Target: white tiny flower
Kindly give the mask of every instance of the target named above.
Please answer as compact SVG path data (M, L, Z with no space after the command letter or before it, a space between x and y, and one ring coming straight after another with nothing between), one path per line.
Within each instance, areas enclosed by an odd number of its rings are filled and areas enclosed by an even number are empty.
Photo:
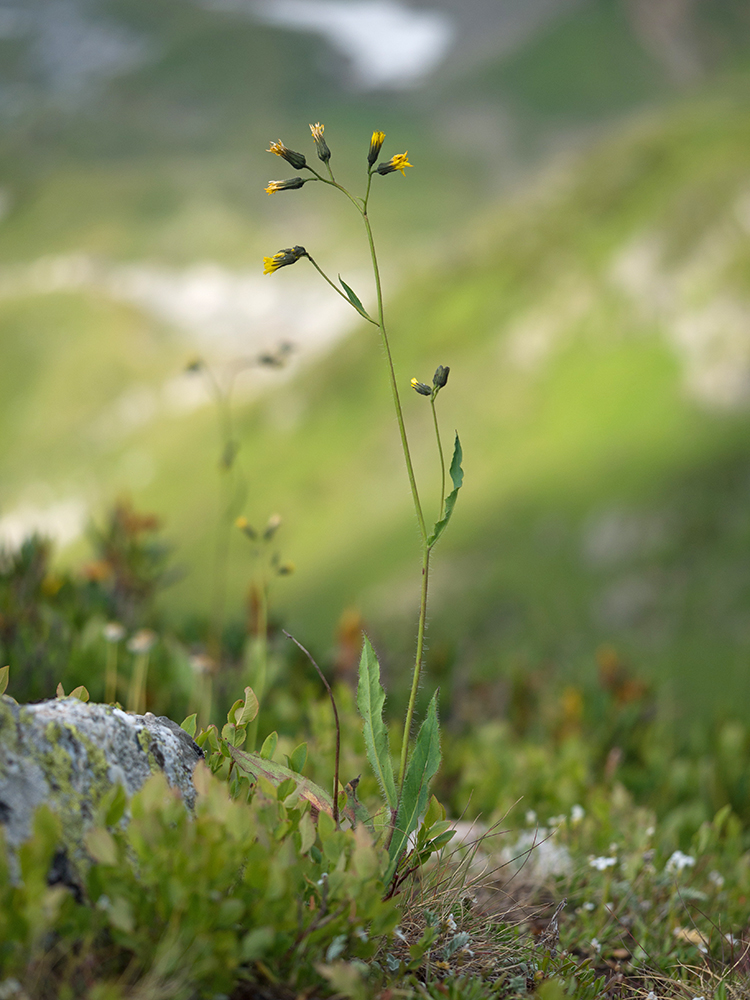
M725 883L725 879L719 872L714 870L710 872L708 877L710 882L712 882L719 889L723 887Z
M527 826L535 826L537 823L537 813L533 810L528 810L525 815L525 821Z
M647 827L645 831L646 837L650 839L650 838L654 836L655 832L655 828L652 824L651 826Z
M106 641L112 643L118 643L125 637L125 630L124 626L117 622L113 621L104 625L103 630L103 635Z
M654 991L650 991L647 995L646 1000L658 1000L656 993Z
M572 824L577 824L581 822L585 816L585 811L580 804L574 804L571 808L570 816Z
M127 647L130 652L134 654L145 654L149 652L157 640L157 635L152 629L141 629L133 635L128 642Z
M618 846L615 842L611 842L609 846L609 853L613 855L617 853Z
M591 948L597 953L601 952L601 944L595 936L591 941Z
M588 912L592 912L595 908L595 904L593 902L589 901L585 903L584 903L582 907L582 908Z
M695 862L694 858L685 854L679 850L675 850L666 863L665 870L670 873L682 871L685 868L694 866Z
M453 913L450 913L447 918L446 922L446 926L449 930L453 931L457 931L457 925L453 916Z
M589 866L599 871L603 871L610 867L616 866L617 860L615 857L608 857L602 856L598 857L589 857Z

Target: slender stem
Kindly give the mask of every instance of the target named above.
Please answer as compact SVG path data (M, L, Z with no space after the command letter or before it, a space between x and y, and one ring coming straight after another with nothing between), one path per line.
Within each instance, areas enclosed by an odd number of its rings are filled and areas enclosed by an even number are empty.
M440 460L441 468L441 483L439 520L442 520L444 514L445 492L445 462L444 455L436 412L434 393L430 400Z
M409 738L420 678L424 647L429 573L429 564L431 547L425 545L423 553L422 575L420 609L417 642L417 649L411 689L405 722L401 751L399 774L399 796L402 792L405 777Z
M336 733L336 742L334 776L333 817L336 828L339 828L338 796L339 782L340 750L340 724L335 699L329 683L317 663L307 649L293 636L285 630L282 630L286 636L294 642L310 661L317 672L328 693L332 706L334 717Z
M407 438L405 426L392 357L384 320L384 313L382 289L378 262L370 223L366 211L360 209L368 237L375 280L378 306L378 322L380 329L382 342L386 353L391 389L412 496L423 545L427 545L427 530L419 496Z

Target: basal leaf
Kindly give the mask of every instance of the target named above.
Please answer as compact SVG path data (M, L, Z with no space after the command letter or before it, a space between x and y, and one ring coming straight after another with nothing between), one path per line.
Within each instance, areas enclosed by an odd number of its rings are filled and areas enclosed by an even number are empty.
M228 749L238 769L256 780L262 776L277 789L286 781L291 781L298 790L301 797L310 802L312 806L320 812L333 816L333 803L330 795L309 779L298 774L286 767L273 761L262 758L258 753L248 753L231 746Z
M364 724L364 737L368 759L380 785L383 794L390 808L395 810L397 803L397 797L390 753L387 728L383 719L383 710L385 699L385 692L380 682L380 667L375 653L369 640L365 635L359 668L359 677L357 693L357 705Z
M386 878L386 884L393 875L400 857L405 849L410 835L417 827L420 815L426 807L430 789L430 784L438 770L441 758L439 739L439 726L437 714L437 691L429 704L427 715L419 731L406 772L401 798L394 826L394 831L389 848L391 862Z
M436 523L427 541L428 546L433 546L442 534L451 518L456 501L458 493L463 483L462 456L462 450L458 434L456 434L452 462L449 470L454 489L445 500L445 512L443 518Z

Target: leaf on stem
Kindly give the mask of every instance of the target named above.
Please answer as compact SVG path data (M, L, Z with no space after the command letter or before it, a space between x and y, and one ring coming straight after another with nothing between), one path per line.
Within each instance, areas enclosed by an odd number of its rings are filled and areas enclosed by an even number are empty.
M438 770L441 759L437 710L437 691L430 702L427 715L419 731L407 769L389 850L391 862L385 879L386 885L393 876L399 859L407 845L409 836L417 827L420 815L426 807L431 782Z
M339 281L346 294L347 297L356 310L366 317L368 315L361 301L356 294L343 280L339 273Z
M458 434L456 434L453 455L449 472L453 483L454 488L445 501L445 513L443 518L436 523L427 541L428 546L432 547L443 533L453 513L458 493L463 483L462 457L462 450Z
M369 639L365 635L359 668L359 677L357 693L357 706L364 723L364 736L368 760L377 778L386 801L391 809L396 809L397 797L389 745L387 728L383 719L383 710L385 699L385 692L380 682L380 666Z
M257 698L251 687L246 686L244 690L245 698L243 704L235 710L235 719L238 726L242 726L254 720L258 714L259 708L259 703Z

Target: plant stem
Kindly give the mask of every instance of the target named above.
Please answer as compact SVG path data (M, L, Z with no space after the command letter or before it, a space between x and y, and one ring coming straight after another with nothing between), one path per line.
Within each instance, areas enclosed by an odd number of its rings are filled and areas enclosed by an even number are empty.
M399 771L399 795L401 794L405 777L409 738L420 678L424 646L429 575L429 564L431 548L425 544L423 551L422 576L419 621L417 639L417 649L411 689L405 722L401 751Z
M430 399L431 405L441 467L441 478L440 509L439 520L442 520L444 514L445 494L445 462L443 449L439 429L435 404L435 393Z

